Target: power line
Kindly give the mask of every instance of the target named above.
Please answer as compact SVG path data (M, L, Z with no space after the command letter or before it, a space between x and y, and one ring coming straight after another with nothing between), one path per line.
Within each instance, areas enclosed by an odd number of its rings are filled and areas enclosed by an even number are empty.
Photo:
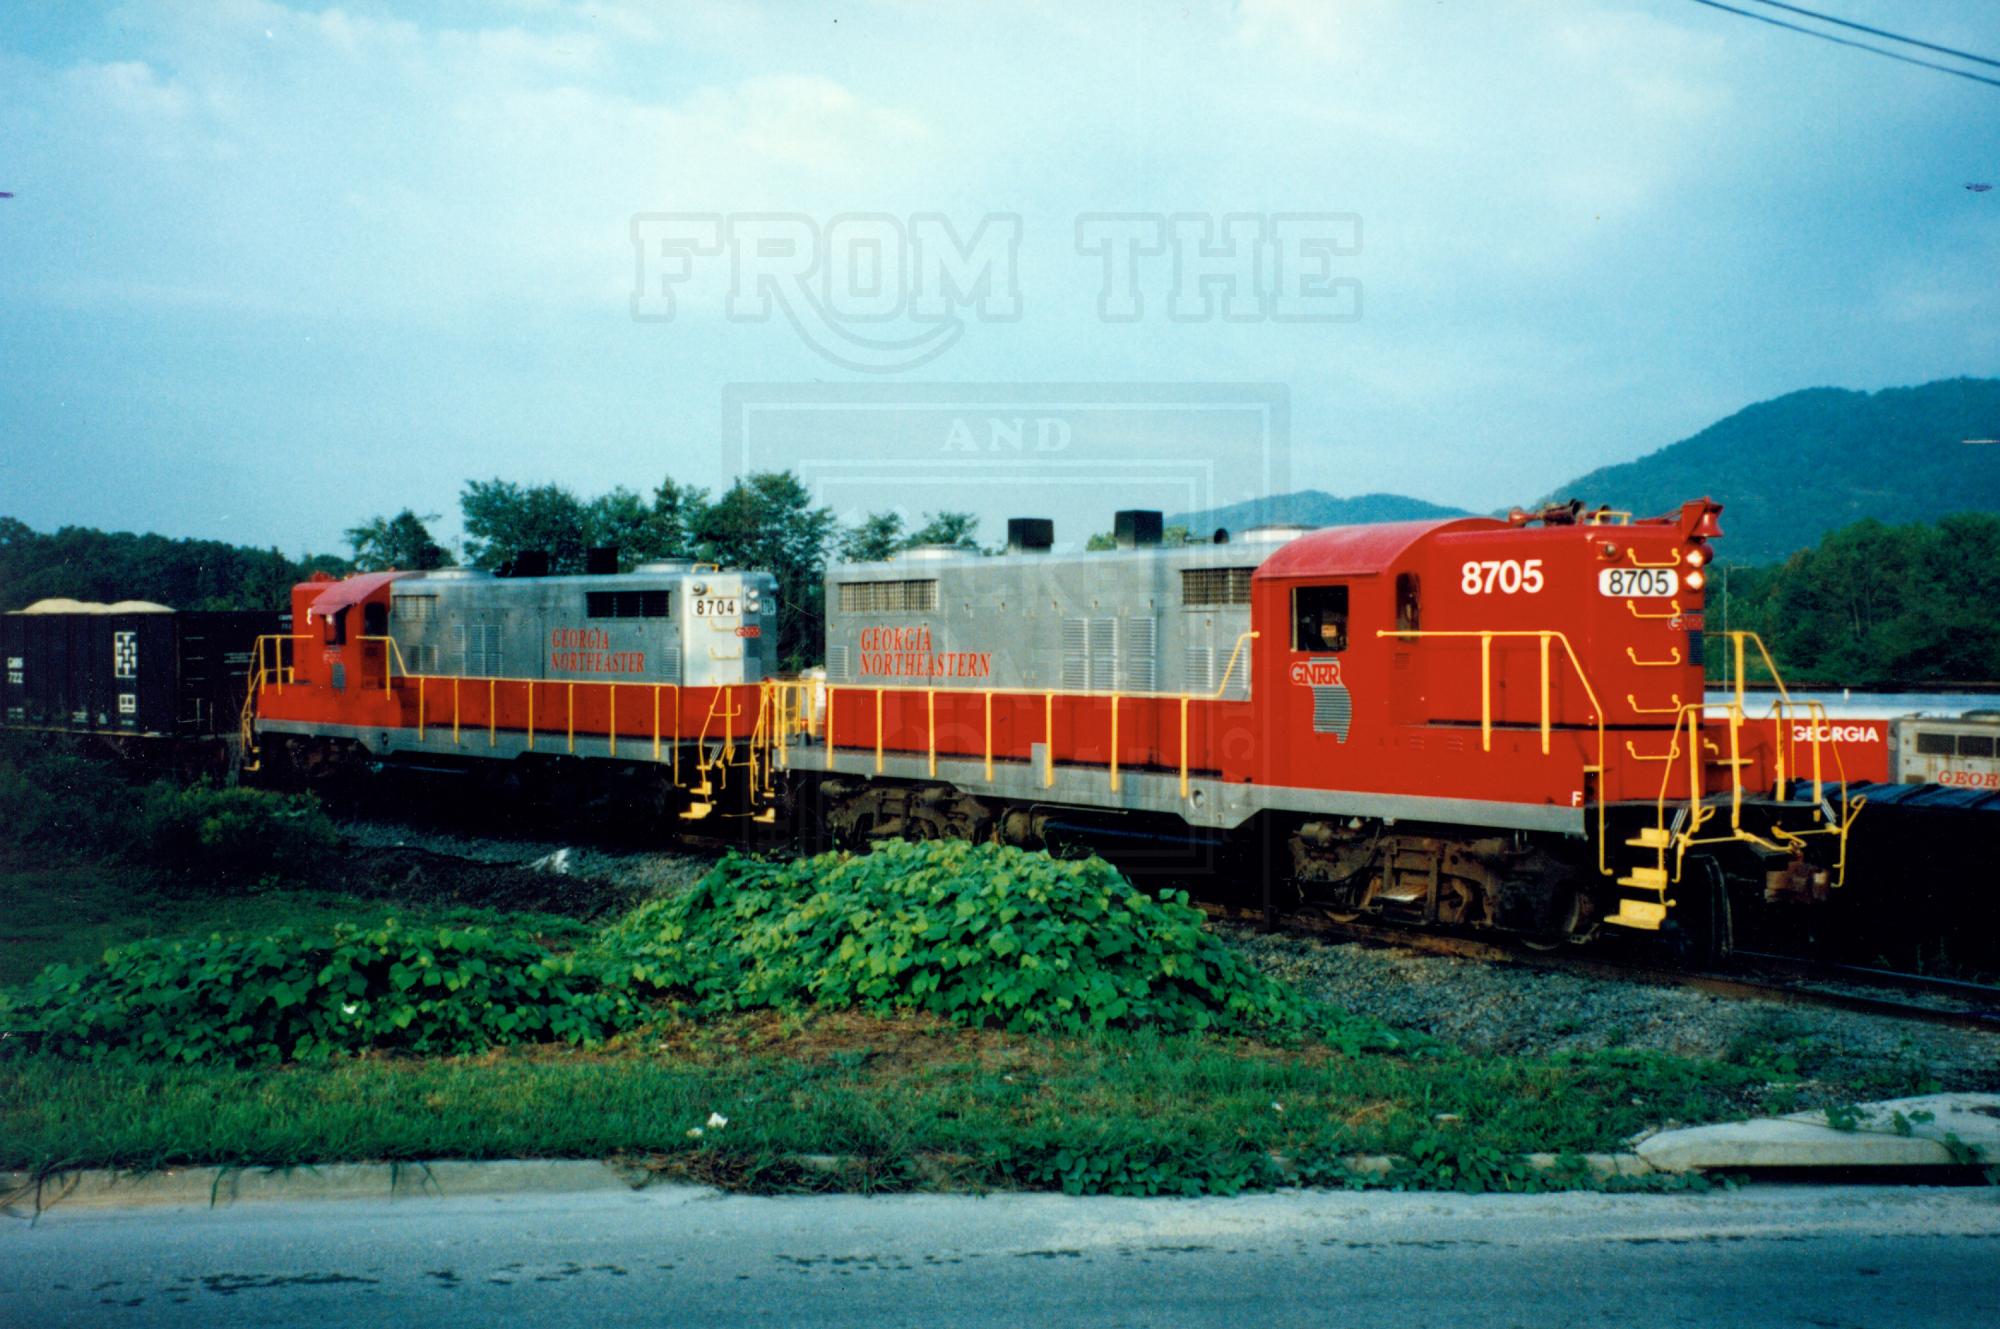
M1892 60L1925 68L2000 88L2000 80L1892 51L1726 4L1718 0L1692 0L1695 3L1829 42L1879 55Z
M1847 20L1777 0L1755 0L1756 3L1787 11L1824 22L1989 66L2000 68L2000 61L1965 51L1905 36L1886 30Z

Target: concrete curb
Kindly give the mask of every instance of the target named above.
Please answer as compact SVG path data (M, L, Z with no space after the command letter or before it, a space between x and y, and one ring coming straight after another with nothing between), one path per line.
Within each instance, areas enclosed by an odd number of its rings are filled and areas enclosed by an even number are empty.
M85 1169L51 1174L39 1180L30 1172L0 1172L0 1212L27 1216L58 1205L73 1207L216 1206L276 1200L407 1199L634 1189L647 1183L647 1174L596 1160L503 1160L381 1164L351 1163L275 1168L201 1167L138 1173L104 1169Z
M2000 1094L1954 1093L1854 1106L1832 1123L1825 1112L1666 1131L1638 1140L1631 1152L1578 1155L1524 1154L1528 1168L1546 1173L1579 1168L1602 1180L1721 1170L1781 1169L1794 1175L1816 1171L1847 1179L1868 1172L1945 1176L2000 1161ZM40 1177L24 1172L0 1173L0 1213L29 1217L58 1204L72 1207L217 1206L280 1200L408 1199L640 1189L659 1178L645 1168L597 1160L449 1160L424 1163L350 1163L284 1168L203 1167L137 1173L89 1168ZM813 1153L790 1160L803 1170L836 1177L861 1168L861 1159ZM1351 1155L1339 1160L1353 1175L1386 1178L1404 1160L1388 1155ZM1281 1175L1291 1180L1300 1174L1296 1159L1272 1155Z
M25 1218L57 1206L68 1208L216 1207L271 1201L329 1201L384 1198L406 1200L643 1189L660 1179L643 1168L596 1160L451 1160L430 1162L324 1164L284 1168L240 1167L176 1168L144 1173L82 1168L38 1178L27 1172L0 1172L0 1213ZM1531 1170L1552 1172L1578 1166L1600 1179L1642 1176L1654 1171L1637 1153L1566 1155L1538 1153L1523 1156ZM1358 1177L1387 1177L1404 1160L1390 1155L1350 1155L1339 1161ZM799 1156L790 1161L805 1170L833 1177L862 1166L858 1158L820 1154ZM1272 1156L1281 1174L1291 1180L1299 1173L1296 1161L1281 1155Z
M2000 1161L2000 1094L1948 1093L1850 1106L1841 1113L1803 1112L1780 1118L1702 1126L1657 1133L1636 1142L1637 1155L1657 1171L1676 1173L1710 1170L1805 1169L1919 1169L1963 1171Z

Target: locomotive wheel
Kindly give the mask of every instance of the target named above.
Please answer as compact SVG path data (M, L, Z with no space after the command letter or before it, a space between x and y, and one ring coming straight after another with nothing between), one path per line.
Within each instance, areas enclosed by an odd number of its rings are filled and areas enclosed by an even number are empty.
M1719 863L1709 855L1691 859L1679 885L1675 888L1677 924L1671 943L1681 963L1690 967L1712 967L1725 963L1733 952L1733 913L1725 876Z
M1583 916L1583 899L1575 890L1566 890L1567 908L1559 911L1557 917L1552 920L1555 926L1546 931L1521 934L1522 943L1530 949L1545 952L1557 950L1571 940L1580 928Z

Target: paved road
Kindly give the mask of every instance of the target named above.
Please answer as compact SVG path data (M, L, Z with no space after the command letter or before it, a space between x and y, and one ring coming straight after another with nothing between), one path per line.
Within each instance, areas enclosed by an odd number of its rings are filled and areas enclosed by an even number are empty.
M221 1209L51 1210L38 1221L0 1221L0 1325L536 1326L705 1325L1002 1326L1480 1326L1756 1326L1991 1326L2000 1297L2000 1192L1766 1187L1713 1196L1453 1197L1326 1193L1194 1202L1075 1200L1044 1196L754 1199L663 1186L642 1192L239 1205Z

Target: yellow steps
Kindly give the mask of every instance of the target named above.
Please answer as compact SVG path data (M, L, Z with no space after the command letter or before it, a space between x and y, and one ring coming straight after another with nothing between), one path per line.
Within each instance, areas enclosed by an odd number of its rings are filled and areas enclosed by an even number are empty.
M1656 850L1662 850L1672 847L1672 832L1665 827L1649 826L1641 828L1636 836L1625 841L1627 846Z
M1667 869L1659 867L1635 866L1628 876L1618 878L1618 885L1664 893L1669 883Z
M1667 904L1622 900L1617 912L1605 917L1604 923L1642 930L1659 930L1665 920L1667 912Z

